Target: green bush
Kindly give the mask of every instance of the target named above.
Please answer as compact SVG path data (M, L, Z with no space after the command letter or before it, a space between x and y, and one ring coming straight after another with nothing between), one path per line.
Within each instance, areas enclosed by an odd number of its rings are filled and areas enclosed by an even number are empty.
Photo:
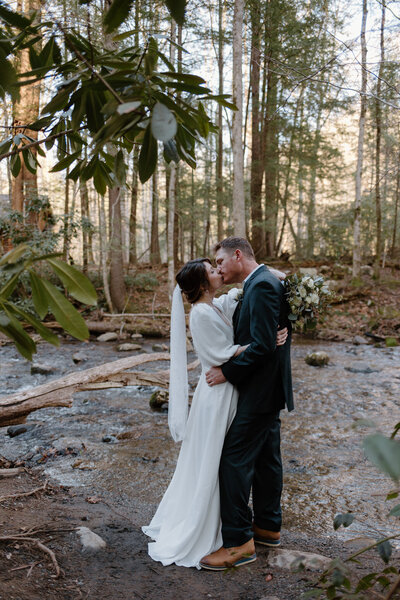
M132 277L131 275L125 276L125 283L127 287L135 289L139 291L152 291L160 285L158 279L154 274L150 273L139 273Z

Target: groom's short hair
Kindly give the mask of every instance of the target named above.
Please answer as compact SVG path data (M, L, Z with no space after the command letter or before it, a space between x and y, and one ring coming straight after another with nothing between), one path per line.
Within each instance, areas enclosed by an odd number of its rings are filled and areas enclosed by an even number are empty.
M250 244L247 239L240 237L230 236L219 242L215 245L214 249L214 253L221 249L233 252L237 249L241 250L241 251L245 257L255 259L254 252Z

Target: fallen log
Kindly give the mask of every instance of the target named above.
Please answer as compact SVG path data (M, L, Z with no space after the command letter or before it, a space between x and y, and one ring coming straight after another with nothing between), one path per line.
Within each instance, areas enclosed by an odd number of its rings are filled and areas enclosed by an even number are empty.
M15 476L23 472L25 468L21 467L16 467L18 468L0 468L0 479Z
M130 368L149 362L164 360L169 360L169 353L147 353L121 359L88 369L72 373L61 378L48 383L6 396L0 397L0 427L21 423L25 421L27 415L39 409L51 406L71 406L74 393L83 389L85 385L98 382L107 382L110 377ZM143 377L150 374L143 373ZM124 385L132 385L130 382Z
M169 360L169 353L156 353L150 354L146 353L106 363L97 367L75 372L45 384L7 396L0 397L0 427L21 423L25 422L27 415L42 408L63 406L68 407L72 406L74 392L103 389L137 385L150 385L167 388L169 383L169 370L158 370L151 373L143 371L120 372L141 364L163 360ZM188 371L194 370L199 364L198 359L188 365Z

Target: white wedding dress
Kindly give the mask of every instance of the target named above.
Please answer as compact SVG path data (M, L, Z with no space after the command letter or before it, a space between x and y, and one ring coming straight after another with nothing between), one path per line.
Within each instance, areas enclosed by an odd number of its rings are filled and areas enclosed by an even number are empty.
M211 387L206 383L205 373L211 366L220 365L233 356L238 348L233 342L232 316L237 304L236 297L239 290L235 288L214 301L214 308L204 303L193 305L190 315L190 326L194 347L201 363L202 371L193 398L186 429L174 475L149 526L143 527L143 532L155 541L148 545L150 557L166 566L173 563L180 566L199 567L201 558L222 546L218 476L220 459L225 436L235 414L238 394L236 389L228 382Z

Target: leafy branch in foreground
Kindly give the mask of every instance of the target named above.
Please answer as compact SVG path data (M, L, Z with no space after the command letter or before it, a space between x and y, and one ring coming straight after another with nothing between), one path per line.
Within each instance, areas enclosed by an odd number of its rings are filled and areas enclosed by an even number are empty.
M59 254L40 255L26 244L21 244L0 258L0 269L1 279L5 281L0 290L0 331L12 340L20 354L29 360L36 351L36 343L24 329L23 324L33 327L42 339L56 346L60 345L58 337L41 322L49 312L53 314L60 325L67 333L80 340L86 340L90 335L84 320L81 315L72 304L53 284L41 277L35 268L41 261L47 262L71 296L80 302L90 305L96 304L97 296L94 287L88 278L75 268L59 259ZM22 309L9 299L24 272L29 274L32 291L32 298L36 312L40 320L28 312Z
M389 600L400 598L400 570L399 566L389 565L379 571L368 573L357 581L349 566L350 562L358 562L358 558L371 550L375 550L386 565L390 562L393 552L392 540L400 539L400 528L391 535L383 536L376 539L344 560L337 558L333 560L328 568L321 576L313 589L309 590L303 595L303 599L312 598L334 600L338 599L349 600L364 600L368 597ZM400 495L400 443L394 439L400 428L400 423L397 423L390 438L376 432L366 437L363 444L366 455L381 471L392 478L398 487L387 494L386 501L398 499ZM355 515L351 513L337 514L333 522L335 531L340 527L349 527L355 519ZM387 516L400 518L400 503L391 508Z
M228 95L215 96L205 84L205 80L196 75L178 72L168 58L160 49L156 38L150 37L143 48L129 43L135 37L131 32L114 35L111 43L90 41L73 28L66 29L53 17L37 25L33 16L28 19L5 7L0 0L0 35L2 42L0 53L0 97L10 93L16 99L20 86L45 81L54 83L55 94L44 108L38 120L23 125L0 144L0 159L10 157L11 172L16 178L24 161L28 170L35 174L41 156L51 149L57 139L57 162L52 171L69 170L69 179L87 181L92 179L97 192L104 196L106 189L125 184L127 168L124 153L130 153L134 146L140 146L139 177L145 183L153 174L157 160L158 142L163 144L166 162L182 160L196 168L195 144L205 139L215 128L206 112L205 102L215 102L234 109ZM110 35L128 15L131 3L114 0L104 18L103 25ZM17 74L13 60L22 50L29 48L30 71ZM185 1L165 3L177 22L183 21ZM68 58L63 59L58 42L61 35L69 52ZM44 135L39 141L28 135L32 131L41 131ZM113 154L108 151L110 142L118 151ZM82 129L89 136L81 135Z

